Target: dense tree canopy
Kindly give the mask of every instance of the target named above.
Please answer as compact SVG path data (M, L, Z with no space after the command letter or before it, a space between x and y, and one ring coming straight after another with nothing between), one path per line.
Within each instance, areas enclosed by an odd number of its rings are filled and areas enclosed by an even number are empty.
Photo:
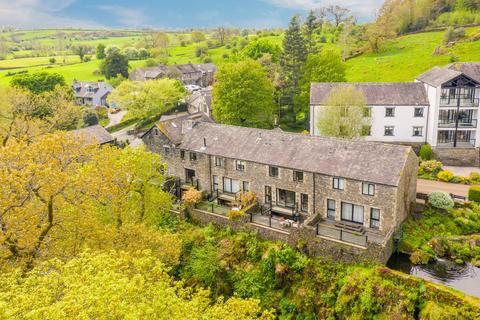
M225 301L221 299L211 304L208 290L188 288L168 275L168 268L147 250L139 258L123 252L95 253L88 251L67 262L53 260L45 263L30 272L24 277L18 273L12 273L0 279L0 318L16 317L34 319L65 319L69 318L90 319L189 319L234 320L273 319L273 315L268 312L262 312L258 300L250 299L231 298Z
M213 115L217 121L228 124L252 127L270 127L272 124L274 109L273 98L273 85L265 70L259 62L251 60L247 60L234 63L227 63L221 66L216 74L216 80L213 90Z
M5 146L10 140L25 141L33 141L34 138L40 135L57 130L67 130L76 128L81 115L81 109L73 103L71 91L67 88L58 86L52 91L46 92L39 94L35 94L28 91L14 88L4 89L0 97L0 133L1 145Z
M26 89L36 94L54 90L57 85L66 86L65 78L61 75L56 73L40 72L30 74L23 74L15 76L11 81L10 84L14 87Z
M107 54L106 58L102 61L101 66L101 71L104 76L108 79L120 75L126 78L128 78L129 73L128 72L129 66L127 57L119 52L115 51ZM108 47L106 51L108 52Z
M266 39L259 39L259 40L251 42L243 49L243 54L247 57L255 60L261 58L264 54L269 54L273 62L277 62L281 53L281 48L270 40Z
M124 81L119 84L108 98L109 103L114 102L121 107L129 110L132 115L141 118L159 115L176 107L181 99L185 97L186 91L181 83L176 80L164 78L162 79L141 82L135 81Z
M328 51L323 51L319 54L313 54L309 55L306 62L301 71L302 76L300 80L300 93L295 100L295 105L297 113L304 112L302 113L308 113L310 96L310 87L312 82L342 82L346 81L345 75L346 67L341 58L336 52Z
M160 161L159 156L146 152L142 149L134 151L129 148L122 150L111 147L98 148L96 144L86 145L82 137L66 133L56 133L39 136L33 142L13 141L0 149L0 263L8 262L13 265L19 265L29 269L39 257L73 255L86 243L94 244L97 239L92 239L93 233L97 238L107 237L106 230L101 225L111 225L115 230L125 225L139 223L154 225L160 215L167 211L171 202L169 195L162 191L161 185L163 180L164 165Z

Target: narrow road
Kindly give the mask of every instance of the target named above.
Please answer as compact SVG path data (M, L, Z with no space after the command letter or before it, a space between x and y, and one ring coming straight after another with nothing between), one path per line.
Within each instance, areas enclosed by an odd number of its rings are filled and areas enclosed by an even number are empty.
M122 118L124 117L127 112L126 110L123 110L119 112L114 114L108 113L108 116L110 121L106 128L108 128L121 122Z
M435 191L442 191L460 196L468 197L468 193L469 185L465 185L452 183L448 183L437 181L418 179L417 182L417 193L423 193L428 194Z

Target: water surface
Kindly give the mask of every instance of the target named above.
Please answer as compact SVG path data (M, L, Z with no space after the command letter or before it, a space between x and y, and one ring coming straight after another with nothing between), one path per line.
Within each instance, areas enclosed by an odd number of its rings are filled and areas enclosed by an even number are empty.
M458 290L470 295L475 296L480 298L480 268L474 266L468 263L464 265L458 265L453 261L445 259L440 259L434 263L431 263L427 265L414 265L410 262L408 254L393 254L387 264L389 268L420 277L430 281L444 285Z

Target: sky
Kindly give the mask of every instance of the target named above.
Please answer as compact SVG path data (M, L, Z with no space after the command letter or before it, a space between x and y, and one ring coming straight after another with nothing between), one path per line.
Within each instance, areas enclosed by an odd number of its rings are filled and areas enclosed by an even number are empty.
M348 8L362 21L370 21L383 0L158 0L154 1L136 0L0 0L0 26L11 26L19 28L50 28L69 27L92 28L153 28L172 29L195 28L210 28L220 26L244 28L267 28L286 27L291 16L296 13L305 14L308 10L331 4L337 4Z

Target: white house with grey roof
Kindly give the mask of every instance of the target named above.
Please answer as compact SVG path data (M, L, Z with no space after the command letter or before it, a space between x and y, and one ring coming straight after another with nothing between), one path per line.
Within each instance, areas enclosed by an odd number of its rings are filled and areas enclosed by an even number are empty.
M365 140L370 141L393 142L401 142L416 143L420 144L425 142L425 129L427 126L427 115L429 104L426 91L424 87L421 83L312 83L311 90L310 112L311 116L310 132L314 135L321 135L317 126L322 109L329 97L331 91L334 87L352 85L357 89L363 92L365 97L365 102L367 106L366 115L370 115L371 121L369 125L364 129L365 135Z
M366 115L371 115L371 128L365 128L365 140L408 144L417 145L427 143L431 145L440 159L446 163L471 165L478 164L478 149L480 145L480 130L478 130L478 115L480 92L480 63L457 63L442 67L436 67L417 77L416 82L394 83L312 83L311 87L310 108L310 131L312 135L320 135L317 125L319 117L332 89L337 86L352 85L364 93L367 107Z
M72 87L74 91L75 102L79 105L83 105L93 107L104 106L108 106L107 101L107 96L113 91L113 87L109 84L105 82L101 81L97 82L84 82L74 81Z

